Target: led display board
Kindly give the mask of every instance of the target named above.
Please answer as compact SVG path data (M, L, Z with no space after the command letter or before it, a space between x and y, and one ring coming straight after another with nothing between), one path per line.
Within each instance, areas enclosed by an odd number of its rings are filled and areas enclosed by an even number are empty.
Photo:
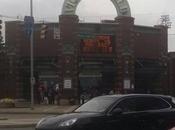
M107 35L96 35L98 36L93 36L95 37L81 39L80 45L80 49L82 53L108 53L108 54L113 52L113 47L114 49L113 42L114 44L113 36Z

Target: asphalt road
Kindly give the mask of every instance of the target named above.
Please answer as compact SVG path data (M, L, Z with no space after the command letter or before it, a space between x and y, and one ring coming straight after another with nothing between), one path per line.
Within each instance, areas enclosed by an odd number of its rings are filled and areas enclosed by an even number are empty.
M0 130L34 130L34 128L0 128Z
M34 130L34 127L32 126L36 126L35 125L40 119L44 117L48 116L50 115L44 114L0 114L0 130ZM30 125L28 126L22 126L26 124L26 125ZM9 126L4 126L4 125L8 125ZM17 126L17 128L13 128L15 127ZM26 128L23 128L24 127Z
M49 114L0 114L0 118L14 119L40 119L40 118L49 116Z

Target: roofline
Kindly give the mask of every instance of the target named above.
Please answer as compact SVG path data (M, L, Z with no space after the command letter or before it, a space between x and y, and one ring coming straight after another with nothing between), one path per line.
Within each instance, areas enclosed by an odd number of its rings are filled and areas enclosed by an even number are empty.
M108 95L98 96L101 97L123 97L136 96L148 96L159 97L157 96L164 97L172 97L170 95L166 95L156 94L116 94L112 95Z

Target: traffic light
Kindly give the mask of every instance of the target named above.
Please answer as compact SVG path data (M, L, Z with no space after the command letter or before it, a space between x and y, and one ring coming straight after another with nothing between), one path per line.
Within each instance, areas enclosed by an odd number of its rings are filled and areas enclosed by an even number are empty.
M4 42L3 41L2 32L2 20L0 20L0 43Z
M41 39L45 39L46 37L47 32L48 30L48 26L46 24L42 24L41 26L40 33L40 37Z

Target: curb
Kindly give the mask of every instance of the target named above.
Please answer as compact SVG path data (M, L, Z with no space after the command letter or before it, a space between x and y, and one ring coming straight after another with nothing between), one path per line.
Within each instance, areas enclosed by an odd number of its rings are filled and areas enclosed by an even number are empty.
M10 124L0 125L0 128L22 128L35 127L37 123L33 123L31 124Z
M46 110L48 109L44 110L25 110L27 111L23 110L19 110L21 109L17 110L19 109L15 110L11 109L6 110L4 109L0 109L0 114L54 114L58 115L68 113L72 111L76 108L78 107L76 106L72 106L68 107L60 109L55 108L55 110L49 110L51 109Z

